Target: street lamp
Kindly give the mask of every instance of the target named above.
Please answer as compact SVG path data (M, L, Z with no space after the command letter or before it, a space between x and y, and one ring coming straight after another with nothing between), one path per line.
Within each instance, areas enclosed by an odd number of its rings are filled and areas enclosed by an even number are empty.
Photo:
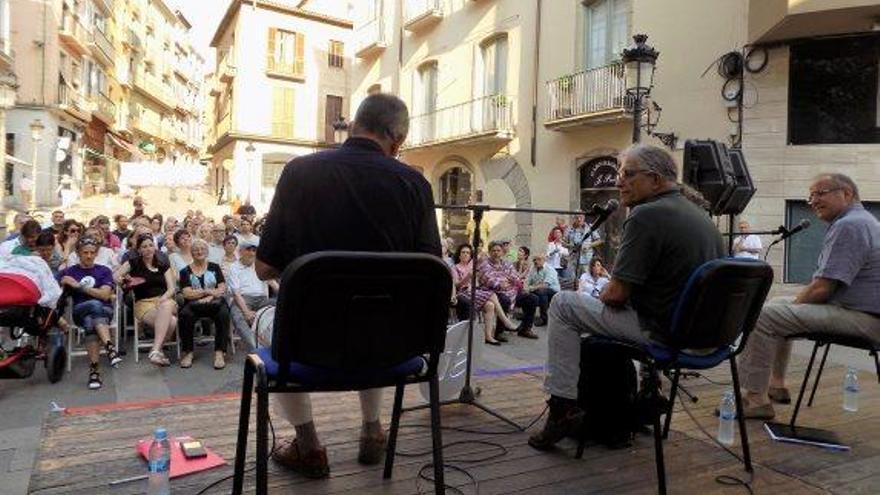
M342 115L338 115L336 119L332 124L334 131L334 139L336 144L339 145L343 143L348 136L349 126L345 119Z
M633 123L633 134L632 143L640 143L641 135L641 124L643 99L649 97L653 84L653 80L657 59L660 53L646 43L648 36L644 34L633 35L634 44L622 51L622 59L624 67L626 90L628 96L632 99Z
M40 119L35 119L30 125L31 135L33 142L32 167L31 180L31 196L29 199L29 208L32 213L36 208L37 171L38 153L38 144L42 139L42 133L45 128Z
M246 159L248 166L247 165L248 188L246 196L246 204L250 205L251 201L252 179L254 163L256 159L256 149L251 141L245 149Z

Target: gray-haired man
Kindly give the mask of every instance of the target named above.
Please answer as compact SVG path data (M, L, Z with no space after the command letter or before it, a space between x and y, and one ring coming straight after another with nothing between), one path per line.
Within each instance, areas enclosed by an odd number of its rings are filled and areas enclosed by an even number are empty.
M577 406L581 340L581 334L596 334L641 344L654 340L662 342L676 302L693 271L705 262L724 256L723 240L707 213L680 193L675 162L667 152L655 146L635 145L621 153L617 184L622 204L632 209L623 226L623 233L611 280L597 299L581 292L563 291L554 297L550 306L548 328L549 352L545 387L550 394L548 419L543 429L529 439L529 445L542 450L549 449L578 426L583 413Z
M830 224L824 238L817 269L811 281L794 300L776 299L765 305L740 359L742 382L745 391L744 417L756 419L771 419L776 415L771 402L790 403L790 393L785 387L785 375L792 345L787 337L818 332L863 338L880 345L880 222L861 205L857 185L844 174L824 174L815 178L809 190L809 203L818 218Z

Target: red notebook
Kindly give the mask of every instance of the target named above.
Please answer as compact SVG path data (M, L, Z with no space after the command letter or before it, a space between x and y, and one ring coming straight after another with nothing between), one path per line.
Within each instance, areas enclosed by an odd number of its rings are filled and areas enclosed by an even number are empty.
M206 447L204 448L208 456L194 459L186 459L180 446L180 441L190 440L189 437L170 438L171 452L170 478L176 478L185 475L210 469L227 463L224 459ZM148 457L149 448L153 438L138 441L136 448L140 456L146 460Z

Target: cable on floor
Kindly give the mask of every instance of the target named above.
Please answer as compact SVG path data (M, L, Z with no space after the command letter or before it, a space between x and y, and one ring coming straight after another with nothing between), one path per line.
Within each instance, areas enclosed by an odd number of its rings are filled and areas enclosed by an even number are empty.
M272 438L272 444L267 459L267 463L276 450L276 435L270 412L267 416ZM202 488L196 495L202 495L212 488L220 484L233 478L234 478L234 474L225 476L217 480ZM249 467L244 470L243 474L253 471L256 467L256 461L254 461L252 466Z

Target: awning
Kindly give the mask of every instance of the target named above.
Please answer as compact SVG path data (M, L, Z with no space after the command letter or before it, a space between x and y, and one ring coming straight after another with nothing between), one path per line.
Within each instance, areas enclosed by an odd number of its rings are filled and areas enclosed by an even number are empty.
M111 141L117 146L124 149L130 153L131 153L133 161L142 161L146 159L146 157L141 150L131 143L120 139L110 133L106 134L109 136Z

